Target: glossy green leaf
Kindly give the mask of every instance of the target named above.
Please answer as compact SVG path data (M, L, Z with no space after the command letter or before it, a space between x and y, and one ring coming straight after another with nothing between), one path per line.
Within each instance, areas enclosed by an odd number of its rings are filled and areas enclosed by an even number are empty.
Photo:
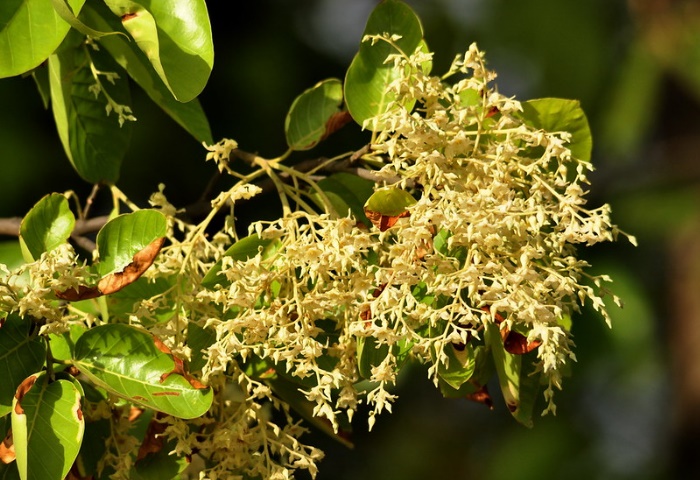
M519 402L518 408L511 413L516 420L527 427L533 427L533 416L536 402L539 397L541 389L541 375L535 371L537 360L535 354L531 353L521 360L522 366L520 375Z
M81 336L76 344L73 364L94 384L116 395L146 407L181 418L193 418L203 415L211 406L213 395L210 388L205 388L185 372L178 369L178 363L172 355L161 350L159 342L155 337L134 327L122 324L109 324L92 328Z
M135 42L128 40L121 36L109 36L100 38L99 42L136 83L142 88L151 99L155 103L199 142L213 143L210 127L206 116L197 98L185 103L177 101L153 68L147 56L138 47ZM80 16L93 27L103 30L125 31L119 19L101 2L86 4Z
M59 46L70 29L70 25L62 20L49 1L45 0L3 0L0 4L0 78L19 75L34 69L47 59ZM86 0L70 0L69 3L74 12L78 12Z
M590 161L592 149L592 137L587 118L578 101L558 98L543 98L526 101L521 104L523 109L522 116L526 123L536 128L551 132L568 132L572 135L568 146L571 150L573 157L586 162Z
M294 100L286 117L285 124L285 132L287 143L291 149L299 151L312 149L327 135L329 123L334 116L340 113L343 99L342 82L337 79L327 79L306 90Z
M418 202L407 192L398 188L390 188L381 189L374 192L366 202L364 208L365 212L372 212L391 217L399 216L405 213L409 207Z
M182 102L187 102L195 98L204 88L209 78L213 65L214 54L211 29L205 0L173 0L166 2L155 0L104 0L114 15L120 18L123 26L134 40L139 48L145 53L153 68L176 99Z
M475 355L474 348L469 344L460 347L450 344L445 347L445 354L447 355L448 363L439 362L437 370L439 377L454 389L458 389L471 378L475 370Z
M52 250L67 241L75 225L75 218L69 207L67 198L61 194L54 193L44 196L25 216L20 227L20 237L30 254L33 260L38 259L42 253Z
M51 101L54 118L64 150L75 169L82 178L91 183L105 182L114 183L119 177L120 167L129 145L131 134L131 122L127 121L120 127L118 115L113 112L109 114L107 108L109 103L104 91L97 96L90 90L96 83L90 65L91 59L100 71L118 73L120 78L112 84L103 76L99 76L100 83L109 96L119 105L129 107L131 102L128 81L124 77L124 72L109 56L100 51L91 51L88 57L84 48L66 48L49 58L49 71L51 91Z
M375 130L375 126L364 123L379 115L385 113L394 96L387 92L388 85L401 76L402 72L398 71L391 62L384 63L389 55L398 53L394 47L385 41L377 41L373 44L369 41L363 41L346 74L344 92L347 106L354 120L367 128ZM404 52L408 54L415 52L417 48L422 48L423 32L419 19L410 7L402 1L388 0L378 4L369 18L363 36L388 34L402 36L395 43Z
M114 272L119 272L132 263L136 254L144 249L156 240L166 236L167 230L167 222L164 215L156 210L146 209L122 215L116 217L103 226L97 235L97 248L99 256L99 261L97 268L100 275L105 276Z
M504 347L499 328L496 324L490 322L486 325L485 334L485 338L486 344L491 351L502 394L507 407L511 413L517 420L521 421L520 415L521 403L520 393L521 385L522 355L516 355L506 352Z
M16 463L22 480L64 480L78 454L84 433L84 423L81 407L81 393L70 380L58 380L49 383L47 375L43 372L29 377L23 382L13 403L12 418L12 427L16 456Z
M49 334L49 346L53 359L59 361L67 361L73 358L75 345L80 336L88 329L82 325L75 324L70 326L69 331L61 334Z
M34 81L42 101L42 103L45 109L48 109L50 105L50 88L49 77L47 68L37 68L32 71L31 75Z
M67 1L68 0L51 0L53 6L56 12L63 20L80 33L93 38L99 38L107 35L120 34L122 32L101 32L91 28L83 23L79 20Z
M354 218L362 222L369 227L371 224L364 211L364 204L374 192L374 182L359 177L351 174L340 172L331 175L318 182L318 186L323 190L338 215L344 216L350 210ZM318 201L319 206L323 203Z
M254 257L259 254L262 254L263 258L269 258L280 247L280 242L261 238L256 234L242 238L225 251L223 255L231 257L236 261L244 261ZM219 275L223 263L220 259L207 273L202 281L202 285L208 288L211 288L218 284L231 284L224 276Z
M44 341L40 338L30 336L31 322L11 313L4 319L0 328L0 385L0 417L10 412L13 399L16 389L25 378L41 369L46 359L46 349Z

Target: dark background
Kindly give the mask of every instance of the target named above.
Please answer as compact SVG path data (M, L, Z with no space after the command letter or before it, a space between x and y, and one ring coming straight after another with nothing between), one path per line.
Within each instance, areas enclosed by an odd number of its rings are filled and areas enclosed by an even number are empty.
M476 41L498 74L498 90L522 100L546 96L580 99L593 129L595 173L592 177L591 204L612 203L614 221L639 239L638 249L624 241L584 251L596 271L612 274L615 292L625 301L625 309L612 308L613 328L609 330L598 316L586 310L573 321L578 360L558 399L558 415L537 418L533 430L519 426L497 400L494 412L465 400L443 400L419 366L408 372L399 386L394 413L380 416L373 432L367 436L362 418L355 422L354 451L313 433L308 439L328 452L317 479L641 479L700 478L700 463L694 459L700 443L700 217L700 108L700 7L697 2L662 0L531 0L409 0L422 19L428 44L436 52L434 73L444 72L452 57ZM200 99L212 126L214 138L233 137L242 148L271 158L285 152L283 125L288 106L300 92L327 77L342 77L358 45L373 0L260 0L246 3L209 1L216 53L213 75ZM31 79L12 78L0 80L0 217L21 216L46 192L74 190L84 198L92 188L73 172L58 140L50 111L45 111ZM138 120L118 186L141 205L162 181L172 202L181 207L198 200L216 167L204 161L206 152L134 87L134 112ZM334 139L332 153L360 148L364 134L348 128ZM325 152L322 148L304 154L312 157Z

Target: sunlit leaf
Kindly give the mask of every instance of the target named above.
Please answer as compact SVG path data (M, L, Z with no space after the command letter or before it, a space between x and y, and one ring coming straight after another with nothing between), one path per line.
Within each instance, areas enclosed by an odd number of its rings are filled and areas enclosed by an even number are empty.
M208 81L213 65L214 54L211 29L205 0L174 0L167 2L155 0L104 0L114 15L120 18L123 26L141 50L145 53L153 68L175 98L182 102L187 102L195 98L202 90Z
M174 356L161 350L159 341L151 335L134 327L122 324L110 324L92 328L81 336L76 345L73 363L90 381L114 394L133 402L181 418L192 418L200 416L210 408L213 397L211 389L205 388L185 372L178 371L181 364Z
M503 342L499 328L496 324L490 322L486 325L485 334L485 341L491 351L502 394L507 407L516 420L523 422L527 426L531 426L531 419L523 419L521 412L521 400L520 395L521 385L522 355L514 355L505 351Z
M135 256L153 244L153 242L165 237L167 232L167 222L165 216L156 210L145 209L134 212L117 216L104 225L97 235L97 248L99 257L98 270L102 276L117 272L121 272L134 262Z
M54 193L43 197L25 216L20 227L20 237L31 256L31 260L36 260L45 252L50 251L67 241L75 225L75 218L69 207L67 198L61 194Z
M50 382L44 372L28 377L17 390L12 406L12 431L17 456L16 461L20 476L24 479L64 480L77 455L83 438L84 422L81 406L81 393L71 381L62 379Z
M127 40L121 36L109 36L100 38L99 42L136 83L140 86L155 103L198 141L212 144L213 140L207 118L198 100L194 99L184 103L177 100L153 68L146 54L141 51L135 42ZM86 22L98 29L105 30L125 31L119 19L101 2L91 2L84 7L81 17Z
M472 377L476 366L474 350L470 344L460 345L450 344L445 347L444 351L447 356L447 365L443 362L438 363L438 375L443 380L452 388L457 390Z
M56 49L60 45L70 28L69 24L62 20L49 1L43 0L2 0L0 4L0 78L18 75L29 71L38 66L48 58ZM69 0L69 4L74 12L79 12L85 0Z
M408 208L416 203L416 200L406 191L396 188L384 188L374 192L365 204L364 211L368 219L378 228L382 231L389 229L402 217L408 216Z
M394 47L385 41L380 40L374 43L367 41L361 43L359 51L354 58L346 74L344 89L346 104L354 120L359 124L373 130L374 126L365 122L381 114L385 113L394 96L387 93L387 86L403 74L394 67L393 63L384 63L389 55L399 53ZM388 34L402 36L395 42L404 54L410 54L422 47L423 31L419 19L407 4L394 0L388 0L378 4L369 18L363 36Z
M292 150L307 150L312 148L329 134L329 125L334 116L340 114L343 99L342 84L339 79L330 79L320 82L297 97L292 104L285 120L285 132L288 145Z
M571 140L567 145L571 150L572 156L583 161L590 161L592 149L592 138L587 118L578 101L558 98L541 98L520 103L523 109L522 116L527 123L536 128L551 132L570 132Z

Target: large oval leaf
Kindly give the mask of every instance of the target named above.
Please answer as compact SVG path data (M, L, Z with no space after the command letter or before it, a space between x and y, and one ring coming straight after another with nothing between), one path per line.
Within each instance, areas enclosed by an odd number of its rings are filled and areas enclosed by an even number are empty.
M0 320L0 379L0 417L10 412L16 388L20 385L22 381L30 375L40 370L46 359L46 350L45 343L39 338L29 336L31 322L15 315L9 315L4 320Z
M312 148L329 134L329 125L334 117L340 114L343 97L341 80L335 79L327 79L308 89L295 99L285 120L285 132L288 145L294 150L307 150Z
M522 116L527 123L536 128L551 132L569 132L571 136L569 147L573 157L586 162L590 161L592 149L592 137L587 118L578 100L574 100L555 98L543 98L526 101L521 104L523 109Z
M136 44L120 35L112 35L99 38L99 42L129 75L147 94L150 98L174 120L198 141L212 144L213 142L209 124L205 114L197 98L183 104L176 99L154 69L145 53L140 50ZM108 31L125 31L121 23L102 2L96 2L85 5L81 14L82 19L96 29Z
M386 112L389 104L395 98L387 92L388 85L403 74L390 63L384 63L388 56L397 52L393 46L384 41L371 42L363 41L346 74L345 85L345 98L348 109L356 122L370 129L376 129L371 125L365 125L365 122ZM404 53L411 54L421 47L423 32L420 20L409 6L402 2L394 0L382 2L374 9L367 22L364 35L401 35L396 44Z
M124 77L122 69L101 51L91 52L89 59L82 47L61 49L59 53L52 55L49 59L52 110L60 138L67 156L80 176L90 183L106 182L115 183L119 177L121 164L129 145L131 134L131 121L120 125L117 114L108 115L108 100L102 92L97 97L91 90L95 82L90 66L90 59L94 61L102 71L120 73L120 77ZM127 78L120 78L112 84L102 77L101 82L103 87L117 104L130 107L130 96Z
M81 409L81 393L71 380L59 380L49 383L46 375L42 372L28 377L18 388L13 404L12 417L12 428L17 464L20 476L24 480L64 480L79 451L84 431L84 421Z
M60 18L49 1L45 0L3 0L0 4L0 78L18 75L26 72L38 66L49 57L60 44L70 29L70 25ZM85 0L69 0L69 4L74 12L79 12Z
M43 197L27 214L22 221L20 228L20 238L32 258L27 260L36 260L45 252L50 251L67 241L75 225L75 218L69 207L68 199L62 194L53 193Z
M95 327L83 334L76 343L74 365L89 379L96 385L137 404L181 418L195 418L205 413L211 405L213 398L212 391L189 376L182 367L182 362L174 358L155 337L134 327L121 324L112 324Z
M121 215L111 220L101 228L97 236L97 248L99 256L98 271L104 277L110 273L122 271L134 261L134 256L159 239L165 237L167 230L167 221L163 214L155 210L147 209Z
M104 0L111 11L120 18L124 27L134 39L139 48L144 52L155 70L176 99L182 102L190 101L202 91L208 80L213 66L213 46L211 29L205 0L173 0L166 2L155 0Z

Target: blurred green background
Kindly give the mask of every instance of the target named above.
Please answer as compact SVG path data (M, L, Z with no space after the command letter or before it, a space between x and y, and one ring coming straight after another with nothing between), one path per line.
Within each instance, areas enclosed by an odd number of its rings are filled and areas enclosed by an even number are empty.
M580 99L595 136L590 204L612 203L614 222L640 240L636 249L624 240L584 251L596 271L609 273L615 279L613 289L625 302L624 309L612 308L613 328L609 330L598 316L587 310L573 320L578 360L558 399L558 414L537 419L533 430L518 425L498 400L494 411L465 400L443 400L419 366L403 377L393 414L382 415L370 435L358 414L352 451L314 432L306 438L327 451L317 479L643 479L700 478L700 465L695 456L700 444L700 104L700 2L676 0L408 0L424 22L427 42L436 53L434 72L443 72L455 54L465 51L474 40L485 51L488 64L499 73L498 89L522 99L550 96ZM209 1L217 57L212 78L200 99L210 119L215 140L234 137L243 149L272 157L285 151L283 120L294 97L323 78L344 76L375 0L260 0L243 4ZM0 217L21 216L46 192L74 190L85 198L91 187L74 174L60 146L50 111L45 110L30 78L0 80ZM119 186L141 205L162 181L172 202L181 207L199 199L216 167L204 162L205 151L134 88L134 112L138 119ZM365 136L341 131L336 138L335 154L360 147Z

